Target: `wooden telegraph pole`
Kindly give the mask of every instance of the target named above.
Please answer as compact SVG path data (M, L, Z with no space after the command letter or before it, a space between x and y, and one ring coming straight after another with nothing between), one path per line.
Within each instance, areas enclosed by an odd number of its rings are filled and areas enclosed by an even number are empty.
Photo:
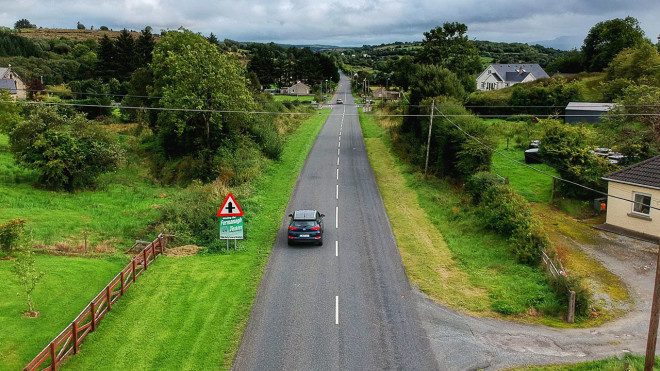
M434 115L434 106L435 100L432 101L432 102L430 118L430 122L429 126L427 142L426 156L425 165L424 175L426 178L428 169L429 157L430 145L432 128Z
M645 371L651 371L653 368L655 357L656 345L659 319L660 299L660 243L659 241L658 257L657 257L655 281L649 328L645 360Z

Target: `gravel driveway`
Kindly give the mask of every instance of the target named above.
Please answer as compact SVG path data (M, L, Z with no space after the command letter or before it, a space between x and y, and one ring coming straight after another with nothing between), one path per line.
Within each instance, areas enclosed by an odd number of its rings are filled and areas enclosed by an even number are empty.
M609 270L620 277L627 286L634 304L629 312L620 318L597 328L581 329L558 329L537 325L530 325L494 319L472 317L455 311L431 301L421 292L417 293L417 305L420 318L430 340L432 349L440 366L448 370L499 369L520 365L572 363L602 358L627 352L644 354L653 288L657 245L599 231L598 246L580 246L584 251L599 261Z

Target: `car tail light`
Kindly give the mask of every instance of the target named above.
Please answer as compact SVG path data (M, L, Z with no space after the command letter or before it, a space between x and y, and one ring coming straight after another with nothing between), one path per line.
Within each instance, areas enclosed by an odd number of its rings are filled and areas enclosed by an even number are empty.
M289 225L288 230L293 231L299 230L298 229L298 228L294 226L290 226Z
M310 230L315 231L320 231L321 227L318 225L311 227Z

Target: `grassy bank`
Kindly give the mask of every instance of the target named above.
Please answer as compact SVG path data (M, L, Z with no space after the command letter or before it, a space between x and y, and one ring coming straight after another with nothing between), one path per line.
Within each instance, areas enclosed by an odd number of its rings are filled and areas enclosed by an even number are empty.
M255 182L234 191L246 214L246 241L239 242L240 250L226 254L211 254L181 258L161 257L128 294L115 305L96 333L92 334L83 346L81 353L63 366L69 369L111 369L115 370L178 369L206 369L229 368L240 341L260 279L262 270L266 262L295 182L310 149L329 112L326 110L309 118L288 138L280 161L271 163L264 174Z
M552 313L558 311L558 300L550 287L542 270L517 263L509 249L507 240L496 234L484 229L475 212L466 207L460 193L449 184L440 180L424 180L419 174L397 159L392 152L387 133L379 125L374 115L361 114L360 118L370 159L388 212L406 270L412 282L432 298L455 308L483 315L511 314L520 319L535 322L560 322L559 317L541 317L543 312ZM399 214L400 198L402 194L413 195L406 214ZM408 232L415 229L414 235Z
M622 357L612 357L601 360L573 364L561 365L537 366L532 366L517 368L513 370L538 371L640 371L644 370L644 357L637 355L626 355ZM655 370L660 369L660 359L656 357L653 369Z
M143 162L129 156L127 163L114 173L104 174L99 180L99 189L72 193L55 192L37 188L33 186L36 176L33 172L16 165L10 152L7 136L0 134L0 210L0 222L20 217L27 221L28 232L34 244L53 245L58 244L73 249L84 244L85 236L93 247L99 244L107 246L130 245L137 239L149 240L152 236L148 235L146 227L157 217L159 206L169 201L168 197L181 190L173 187L163 187L153 183L149 178Z
M0 338L0 370L17 370L23 367L65 327L126 263L125 259L118 257L112 257L97 259L36 255L36 263L39 270L45 273L43 280L37 287L34 296L35 305L40 314L39 318L27 318L21 314L26 310L25 298L11 271L12 260L0 260Z

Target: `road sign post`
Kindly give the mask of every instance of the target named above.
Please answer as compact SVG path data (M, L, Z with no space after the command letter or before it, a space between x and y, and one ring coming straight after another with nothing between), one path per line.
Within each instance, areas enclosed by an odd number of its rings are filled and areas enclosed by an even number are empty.
M229 247L229 240L234 240L234 246L236 249L236 241L244 239L244 229L243 212L235 197L230 193L225 198L217 213L219 233L219 238L227 241L227 250Z

